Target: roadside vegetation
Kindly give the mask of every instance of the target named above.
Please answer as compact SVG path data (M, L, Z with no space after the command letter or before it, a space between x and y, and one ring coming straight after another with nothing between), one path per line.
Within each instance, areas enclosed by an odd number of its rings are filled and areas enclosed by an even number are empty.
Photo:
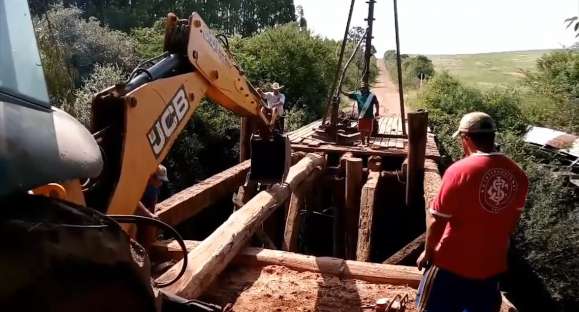
M339 49L339 42L314 36L307 28L307 22L302 8L295 9L292 0L265 1L261 0L245 1L242 7L239 1L140 1L130 5L121 2L81 1L40 1L30 0L34 23L52 104L65 110L89 127L91 98L99 91L125 80L136 65L163 52L164 15L169 12L175 12L183 18L192 12L199 12L207 23L217 32L228 35L230 52L234 55L254 86L267 89L274 80L285 86L283 91L286 95L286 130L294 130L322 116L335 72ZM174 193L238 162L239 118L214 103L204 100L166 159L171 180L170 191ZM345 77L344 90L351 90L358 87L363 69L360 61L361 49ZM364 33L357 27L349 36L346 57L353 52L355 44ZM371 81L375 79L377 71L376 60L372 61Z
M579 50L561 50L546 53L535 59L535 65L519 71L520 79L516 82L508 80L503 84L496 80L494 87L481 86L473 76L463 81L464 74L455 76L444 70L432 74L419 91L416 82L416 72L409 70L411 57L403 57L403 76L406 92L411 94L410 104L414 109L423 108L429 111L430 126L437 137L438 145L444 157L441 166L443 170L462 157L462 151L457 140L451 137L462 115L472 111L483 111L488 113L497 121L499 129L498 141L501 149L521 165L530 178L530 188L526 208L513 240L513 255L528 267L529 274L540 283L539 288L548 294L550 311L576 311L579 306L579 274L579 259L579 191L572 185L564 174L569 168L550 154L543 153L523 142L521 138L529 125L543 126L575 134L579 133ZM527 293L518 306L532 305L537 299ZM397 63L385 59L387 69L395 76ZM528 285L517 285L516 288L527 290ZM484 81L489 77L483 72L480 80ZM385 57L392 59L392 54L387 52ZM428 61L421 61L425 64L433 64Z

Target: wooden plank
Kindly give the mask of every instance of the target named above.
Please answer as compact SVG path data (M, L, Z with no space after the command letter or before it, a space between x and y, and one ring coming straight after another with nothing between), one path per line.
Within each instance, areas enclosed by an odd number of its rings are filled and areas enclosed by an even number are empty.
M360 211L358 237L356 256L356 260L365 262L370 260L370 256L372 241L371 241L373 226L373 219L375 207L376 191L380 177L380 172L371 171L368 176L367 182L362 188L360 204Z
M385 264L393 264L397 265L402 263L409 260L409 258L417 256L424 248L425 236L425 232L406 245L383 262Z
M422 199L417 196L423 192L425 154L427 137L427 129L428 113L425 111L414 112L408 113L408 146L408 159L406 183L406 192L405 201L407 206L412 210L421 209L422 203Z
M345 226L345 259L355 259L356 253L356 249L360 203L361 190L363 181L362 171L363 167L362 159L353 157L349 157L344 159L346 175L345 209L343 218Z
M407 148L399 149L395 148L377 149L365 148L363 149L357 146L344 146L325 144L318 147L314 147L306 145L300 144L292 144L292 150L297 151L313 152L332 153L343 154L341 153L352 152L356 156L365 156L376 155L390 157L399 157L404 158L408 155L406 152ZM435 158L438 159L439 157Z
M272 250L252 247L248 247L241 250L238 254L234 256L233 262L237 264L257 266L274 265L279 265L287 267L297 271L305 271L321 273L347 279L350 278L375 283L397 285L406 285L417 288L422 275L415 267L373 263L353 261L330 257L318 257L277 250ZM179 259L182 255L179 245L174 241L156 242L154 246L156 252L162 252L170 255L175 259ZM187 248L190 253L198 249L203 242L186 241Z
M284 183L274 185L271 189L259 193L240 209L236 211L219 227L196 248L188 254L189 266L180 280L164 289L169 292L187 298L197 298L245 245L260 226L272 213L288 199L292 191L311 174L316 167L325 165L325 157L315 154L308 154L295 165L291 167ZM181 270L182 260L157 279L160 281L167 282L174 279Z
M248 160L213 176L186 189L175 194L167 199L156 205L156 213L161 220L171 225L176 225L194 216L201 211L220 200L231 195L243 183L250 168L250 161Z
M295 191L291 194L284 232L284 239L282 245L282 250L287 251L297 251L297 243L301 218L300 217L300 213L304 207L306 195L310 192L313 185L318 179L321 173L321 167L317 167L305 181L297 187Z

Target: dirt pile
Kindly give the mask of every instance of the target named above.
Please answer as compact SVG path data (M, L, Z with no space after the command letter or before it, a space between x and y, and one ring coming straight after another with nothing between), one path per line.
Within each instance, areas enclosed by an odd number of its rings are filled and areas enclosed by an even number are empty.
M261 267L246 267L232 266L215 281L209 290L205 299L222 305L232 302L234 311L238 312L261 311L277 311L281 312L298 311L373 311L373 304L380 298L392 298L397 295L408 295L410 302L405 310L411 312L416 311L414 304L416 294L416 290L410 287L368 283L363 281L343 279L333 276L316 273L295 271L282 266L271 266Z

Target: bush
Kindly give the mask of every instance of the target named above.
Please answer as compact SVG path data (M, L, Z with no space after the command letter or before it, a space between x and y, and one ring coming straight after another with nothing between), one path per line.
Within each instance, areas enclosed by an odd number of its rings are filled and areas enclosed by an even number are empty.
M449 156L453 161L462 158L462 151L457 139L450 138L463 114L473 111L483 111L489 113L495 120L499 126L498 142L502 150L519 164L527 173L530 183L530 188L524 213L514 236L514 248L526 261L542 282L554 300L560 305L561 309L553 308L553 311L573 311L573 307L578 305L579 291L576 286L579 281L576 275L568 272L579 272L579 261L575 258L579 251L579 198L576 189L570 187L567 179L560 174L557 164L552 164L520 139L528 123L520 108L525 107L518 92L512 89L495 89L483 92L477 89L466 87L447 73L443 72L435 75L419 94L419 105L429 110L430 125L437 137L441 153Z
M410 56L405 54L401 54L401 64L403 84L405 89L415 89L419 87L421 78L423 82L434 76L435 70L432 61L427 57L423 55ZM387 69L393 81L397 83L398 81L398 75L396 51L392 50L387 50L384 55L384 61Z
M72 90L79 87L92 71L96 64L116 66L125 72L130 70L137 64L137 58L135 54L135 42L126 34L101 25L99 21L93 18L86 20L82 17L82 11L73 7L65 8L61 6L55 6L39 17L34 19L35 29L50 95L54 105L59 106L66 102L72 102Z
M524 84L530 89L525 107L529 112L531 117L536 124L554 128L573 133L579 133L579 51L575 50L569 50L549 53L542 56L537 62L537 67L536 71L529 71L525 72Z
M523 133L527 126L527 122L519 108L520 100L517 91L510 89L495 89L483 92L477 89L467 87L445 72L435 75L418 95L418 104L429 111L430 124L437 136L439 146L444 154L448 155L454 160L460 159L462 155L462 149L457 140L451 137L458 127L458 123L464 114L475 111L486 112L494 118L500 133L514 133L519 135Z
M141 61L152 58L159 55L163 53L164 29L164 19L163 19L155 22L155 23L152 27L148 27L136 28L131 31L131 35L134 39L136 43L136 52L138 56Z
M312 36L308 30L302 30L294 24L289 24L282 26L268 29L254 37L232 40L231 43L232 51L251 81L258 86L263 85L268 82L276 81L285 86L286 104L288 108L304 108L319 117L323 111L323 105L328 94L334 74L336 63L336 58L334 54L335 42Z
M94 95L108 87L116 84L124 80L124 73L120 68L114 65L101 65L97 64L88 78L84 79L82 87L74 91L74 102L70 103L64 103L63 108L87 127L90 128L91 114L91 105Z

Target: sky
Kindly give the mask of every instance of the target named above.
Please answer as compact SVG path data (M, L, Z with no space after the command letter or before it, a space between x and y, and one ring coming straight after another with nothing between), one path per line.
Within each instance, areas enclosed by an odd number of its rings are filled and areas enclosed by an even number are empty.
M409 54L457 54L559 48L572 45L575 41L573 31L566 29L565 18L579 15L579 0L398 0L398 8L401 52ZM341 40L344 32L351 0L294 0L295 5L302 5L309 29L320 36ZM373 43L378 51L378 55L382 55L386 50L395 48L395 42L393 8L393 0L376 0L375 9L374 39ZM351 26L367 27L364 19L367 15L368 5L365 0L356 0Z

